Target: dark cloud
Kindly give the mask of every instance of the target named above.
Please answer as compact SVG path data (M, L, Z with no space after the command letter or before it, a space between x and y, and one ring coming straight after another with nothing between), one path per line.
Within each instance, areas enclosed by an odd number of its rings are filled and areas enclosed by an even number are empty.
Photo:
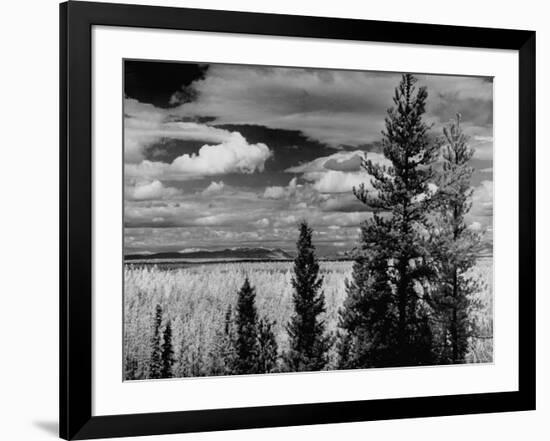
M180 115L214 115L218 124L245 124L249 123L287 130L299 130L310 138L338 148L344 145L356 146L378 141L383 128L386 111L392 104L393 89L400 79L400 74L392 73L302 69L227 65L211 65L206 76L192 84L199 92L198 99L174 109ZM486 127L488 119L487 108L492 106L492 83L485 78L429 75L419 75L419 86L426 86L429 92L428 117L439 121L441 117L446 121L459 111L468 117L467 125Z
M166 118L166 122L190 122L202 124L206 124L215 121L216 119L215 117L207 116L175 116L168 114L167 114Z
M205 140L186 140L170 138L163 138L146 146L143 151L143 158L150 161L156 161L166 163L170 163L180 156L187 154L197 154L202 146L209 143Z
M438 116L440 121L444 123L454 118L458 112L461 116L462 120L471 125L482 127L492 127L493 115L493 102L486 99L470 97L461 99L458 92L448 94L444 93L439 93L439 100L434 106L428 106L428 110L433 114Z
M189 87L193 82L203 78L208 68L208 65L192 63L185 63L154 61L133 60L126 60L124 64L124 95L144 103L148 103L163 108L189 101L196 98L196 91ZM182 98L186 97L188 101L169 102L174 94L180 94Z

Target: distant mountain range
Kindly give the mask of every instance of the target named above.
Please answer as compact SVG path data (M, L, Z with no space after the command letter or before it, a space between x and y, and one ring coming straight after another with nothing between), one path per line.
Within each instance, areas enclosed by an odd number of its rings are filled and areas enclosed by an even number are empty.
M280 248L273 249L258 247L242 247L240 248L228 248L220 250L190 249L173 252L166 252L134 254L125 255L125 260L154 260L158 259L175 260L198 260L196 259L205 260L287 260L294 257Z
M143 261L160 260L215 261L258 260L292 260L294 256L280 248L250 247L236 247L216 250L210 250L199 248L188 248L183 250L177 251L150 253L137 253L125 255L125 260L139 260ZM323 260L347 260L351 257L342 252L337 253L327 253L319 258ZM491 242L482 244L479 253L479 257L491 257L493 253L493 244Z

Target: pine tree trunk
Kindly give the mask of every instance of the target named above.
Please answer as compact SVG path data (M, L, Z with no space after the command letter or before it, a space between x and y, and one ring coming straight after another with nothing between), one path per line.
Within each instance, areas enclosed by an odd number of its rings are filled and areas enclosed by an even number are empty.
M453 272L453 301L454 301L452 309L451 333L452 337L452 359L453 363L459 362L458 333L458 322L457 311L458 291L458 271L455 264Z
M398 350L397 359L401 362L403 358L405 358L406 335L407 311L407 283L406 279L407 275L407 263L403 257L399 264L399 283L397 292L398 296L398 334L397 338L398 342Z

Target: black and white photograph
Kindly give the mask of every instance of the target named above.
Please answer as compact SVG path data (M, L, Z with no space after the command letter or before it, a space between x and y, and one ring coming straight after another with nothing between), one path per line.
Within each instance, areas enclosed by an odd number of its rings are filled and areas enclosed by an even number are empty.
M409 72L358 71L278 66L239 65L128 59L124 60L124 195L123 380L139 380L384 368L404 368L493 362L493 257L493 78Z
M3 60L2 277L2 419L0 438L7 441L97 440L266 441L404 440L409 441L545 441L550 419L550 308L549 197L550 131L545 127L550 118L550 33L546 3L527 0L513 5L465 0L455 5L433 0L374 2L211 0L34 0L5 3Z

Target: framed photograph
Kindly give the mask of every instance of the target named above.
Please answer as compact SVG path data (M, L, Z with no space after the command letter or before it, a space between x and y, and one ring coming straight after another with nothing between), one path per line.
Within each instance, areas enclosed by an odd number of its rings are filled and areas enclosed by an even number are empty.
M60 193L61 197L60 328L60 436L66 440L527 410L535 409L535 32L510 30L67 1L60 6Z

